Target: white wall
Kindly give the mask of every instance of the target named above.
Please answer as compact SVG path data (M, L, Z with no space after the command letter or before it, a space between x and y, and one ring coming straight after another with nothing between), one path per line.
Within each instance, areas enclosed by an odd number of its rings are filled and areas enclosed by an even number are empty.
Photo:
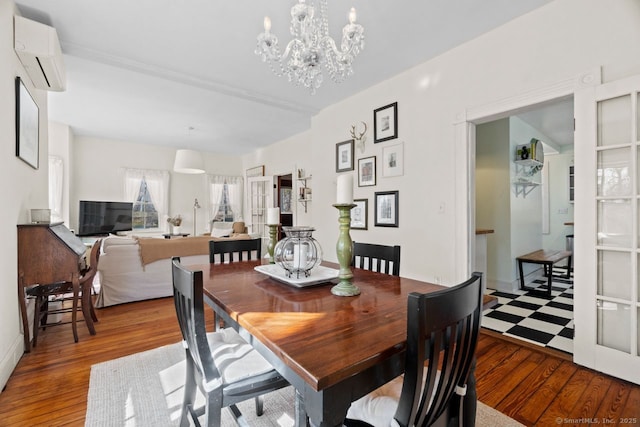
M303 132L292 137L256 151L242 157L242 162L244 170L265 164L265 176L274 176L292 174L294 187L293 192L296 200L292 205L294 225L313 225L312 216L314 200L309 203L306 214L302 204L297 201L297 196L300 183L296 179L298 169L303 169L307 176L312 175L311 179L307 181L307 185L313 189L324 184L315 178L314 169L316 162L311 155L311 132ZM249 222L249 216L245 214L245 220Z
M492 229L495 233L487 235L487 270L485 275L487 287L494 289L510 287L512 274L511 269L511 211L510 204L511 200L510 167L512 158L509 149L509 119L502 119L477 126L476 131L476 159L475 180L476 198L475 202L476 214L476 228Z
M24 70L13 48L13 15L18 12L12 1L2 0L0 4L0 141L0 172L2 208L0 212L0 227L4 243L0 248L0 390L3 388L24 350L17 293L17 224L28 222L30 209L48 207L48 161L47 96L46 92L34 88ZM39 107L39 162L40 168L36 170L15 156L15 76L20 76Z
M124 201L124 168L164 170L171 171L170 186L169 215L174 216L179 214L183 217L182 230L188 233L193 233L193 207L195 197L203 208L196 211L197 234L205 232L208 219L208 203L207 180L205 174L193 175L174 173L173 168L176 149L128 142L76 136L73 143L73 157L72 161L74 178L71 191L70 220L73 227L77 227L79 200L91 200ZM206 174L243 176L241 158L211 153L202 153L205 161ZM166 221L161 219L161 226L167 226Z
M501 261L507 263L510 269L510 281L512 289L517 289L519 285L519 277L515 258L543 248L542 243L542 186L527 188L531 191L527 195L517 194L516 185L511 185L511 257ZM515 179L518 173L514 159L517 146L528 143L534 138L544 140L544 136L538 131L517 117L510 117L509 119L511 179ZM525 275L529 274L534 271L539 270L539 266L534 264L523 264L523 271ZM530 177L532 181L541 183L541 171Z
M574 204L569 201L569 167L573 165L574 154L573 147L570 147L559 154L545 157L545 163L544 168L548 168L549 184L550 189L549 206L549 234L543 234L543 249L564 249L566 246L566 235L573 234L574 230L572 226L565 225L566 222L573 222L574 216Z
M356 158L375 155L379 163L383 146L404 142L404 173L402 177L382 178L378 168L378 183L375 187L355 188L354 197L370 199L369 222L373 223L373 195L374 191L399 190L399 228L369 227L368 231L354 230L350 233L354 240L378 243L399 243L402 247L401 275L450 284L458 280L459 262L456 257L467 245L467 235L459 232L458 222L465 222L467 207L463 196L457 198L456 189L465 185L456 181L467 168L464 152L456 144L454 124L469 108L490 104L576 76L597 66L602 66L604 82L640 72L640 59L634 46L640 45L640 5L634 0L607 2L596 0L556 0L493 31L328 108L313 118L309 138L313 163L314 200L312 204L314 233L324 249L325 259L336 261L334 248L338 233L336 210L331 206L335 199L335 144L348 139L351 124L366 121L373 130L373 109L398 101L399 119L399 138L375 145L370 130L365 153L356 153Z

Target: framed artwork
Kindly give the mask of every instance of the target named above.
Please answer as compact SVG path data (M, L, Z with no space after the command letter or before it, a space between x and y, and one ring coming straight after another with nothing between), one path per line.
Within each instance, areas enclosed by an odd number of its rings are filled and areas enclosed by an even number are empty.
M354 203L356 206L350 211L351 217L350 229L358 229L367 230L368 226L368 199L354 199Z
M16 95L16 155L36 170L39 166L39 110L37 105L25 86L20 77L16 77L15 83Z
M246 177L251 177L264 176L265 169L265 165L260 165L246 170Z
M403 143L396 144L383 148L382 157L382 176L387 177L399 176L403 175Z
M375 155L370 157L358 159L358 187L372 186L376 186L376 159Z
M385 192L375 192L375 226L394 227L398 227L398 203L399 191L387 191Z
M399 137L398 136L398 115L397 102L379 108L374 111L374 143L378 143Z
M354 140L349 140L336 144L336 172L342 172L354 170Z

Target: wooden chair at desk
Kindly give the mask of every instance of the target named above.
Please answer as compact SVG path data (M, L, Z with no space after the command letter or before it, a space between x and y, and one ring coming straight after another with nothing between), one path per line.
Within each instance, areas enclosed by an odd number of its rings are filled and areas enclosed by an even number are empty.
M39 330L48 327L71 323L75 342L78 342L77 321L77 312L82 310L83 316L91 316L94 323L98 321L92 299L93 281L98 268L101 240L99 239L93 244L90 254L89 267L78 280L78 288L74 290L74 282L63 282L45 285L37 285L26 289L27 296L35 298L33 337L32 347L36 347ZM58 315L71 312L71 320L63 322L49 322L49 316ZM91 335L95 335L95 327L84 318ZM59 307L51 307L50 299L58 303ZM71 301L71 307L64 307L65 303Z
M260 259L261 255L261 238L255 239L242 239L218 241L211 240L209 243L210 263L215 263L215 255L219 255L220 263L230 262L234 262L234 254L238 254L238 260L242 262L245 258L244 254L246 253L246 260ZM254 259L253 255L254 250L256 254Z
M354 242L353 246L352 265L357 268L365 269L365 265L368 265L367 270L375 271L396 276L400 276L400 245L388 246L384 245Z
M408 296L407 333L407 347L405 361L405 373L353 403L349 409L345 423L347 427L364 426L391 426L393 418L401 426L448 426L457 425L471 426L475 423L475 395L467 396L474 402L471 406L462 405L474 359L474 354L480 328L483 298L481 273L474 273L470 279L454 287L428 294L412 293Z
M199 425L197 417L206 413L203 425L220 427L222 408L229 407L234 418L239 425L247 425L237 421L242 415L235 404L255 397L257 415L261 415L263 411L262 395L289 385L287 381L254 349L231 327L216 332L206 333L205 325L203 285L202 271L189 271L182 266L178 257L173 257L172 262L172 272L175 307L186 353L186 376L180 426L189 426L189 416ZM206 403L204 407L196 409L194 405L196 396L196 387L204 394Z

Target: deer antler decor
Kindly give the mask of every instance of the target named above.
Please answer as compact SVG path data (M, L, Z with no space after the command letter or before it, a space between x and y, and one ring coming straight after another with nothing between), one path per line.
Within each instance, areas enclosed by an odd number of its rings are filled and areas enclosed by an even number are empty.
M364 152L366 139L366 133L368 128L366 123L363 121L361 122L364 126L364 129L361 133L360 131L358 136L356 136L356 126L354 125L351 126L350 134L353 139L357 144L361 151L362 152Z

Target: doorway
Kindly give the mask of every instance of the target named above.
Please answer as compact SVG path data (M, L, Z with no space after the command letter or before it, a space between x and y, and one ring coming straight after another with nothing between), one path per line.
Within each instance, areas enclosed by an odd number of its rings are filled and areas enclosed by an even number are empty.
M277 176L276 197L276 204L280 209L280 222L281 226L278 230L277 238L279 241L282 237L282 226L293 226L293 208L292 204L294 203L292 174L286 174Z
M554 270L551 297L541 292L520 290L515 257L538 250L566 250L568 235L573 235L573 191L570 173L573 167L573 97L525 109L513 115L476 126L475 153L475 230L491 231L482 239L476 238L476 253L485 253L485 273L487 292L498 297L501 305L485 313L483 326L505 335L568 353L573 353L573 279L565 277L567 267L560 262ZM525 265L526 273L525 281L528 287L545 289L547 280L540 265Z

